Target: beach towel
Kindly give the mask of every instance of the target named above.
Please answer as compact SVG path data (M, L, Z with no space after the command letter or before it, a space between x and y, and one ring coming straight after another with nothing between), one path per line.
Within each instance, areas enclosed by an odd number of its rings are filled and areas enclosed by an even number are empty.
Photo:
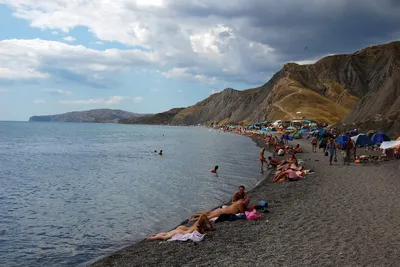
M221 214L215 221L215 223L226 221L233 221L238 220L238 216L237 218L236 214Z
M261 216L255 209L252 211L246 211L245 214L247 219L250 220L255 220L261 218Z
M203 240L205 235L200 233L196 231L193 231L195 232L184 234L177 234L175 235L171 238L166 241L186 241L191 240L195 242L199 242Z

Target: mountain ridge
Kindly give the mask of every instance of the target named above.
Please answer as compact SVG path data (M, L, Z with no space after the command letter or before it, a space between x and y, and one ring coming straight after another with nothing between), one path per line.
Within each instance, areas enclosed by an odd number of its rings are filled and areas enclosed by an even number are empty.
M162 123L175 125L212 124L243 123L297 118L301 116L330 124L357 125L361 127L372 127L375 121L377 127L400 135L400 127L396 121L399 113L400 78L400 41L395 41L386 44L367 47L350 54L332 55L322 58L313 64L301 65L294 63L286 63L281 70L274 74L270 80L262 86L245 90L236 90L232 88L226 88L189 107L180 110ZM139 123L152 124L152 116L147 116L145 120L137 119L131 123ZM370 121L367 123L359 123L362 121ZM391 118L390 122L384 118ZM378 119L372 120L374 116Z
M31 122L35 121L48 122L52 121L59 122L116 122L120 119L145 116L143 114L139 114L126 111L118 109L91 109L93 110L78 111L74 111L60 114L50 115L33 116L29 118L30 123Z

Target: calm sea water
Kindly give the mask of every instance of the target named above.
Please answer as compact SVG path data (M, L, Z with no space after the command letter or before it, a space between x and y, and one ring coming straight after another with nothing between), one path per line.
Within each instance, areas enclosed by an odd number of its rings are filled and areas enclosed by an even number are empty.
M85 264L141 239L155 232L172 228L195 212L213 207L228 200L241 183L250 188L263 178L259 173L258 149L249 138L229 133L221 133L201 127L138 126L109 124L0 122L0 266L76 266ZM220 166L218 178L209 171L215 164ZM164 150L164 156L155 155L154 150Z

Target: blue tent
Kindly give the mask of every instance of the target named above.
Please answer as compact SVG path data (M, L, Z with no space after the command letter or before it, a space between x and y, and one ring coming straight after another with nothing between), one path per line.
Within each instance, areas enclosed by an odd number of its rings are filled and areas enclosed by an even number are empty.
M339 136L335 141L336 144L341 144L341 145L344 150L346 142L348 138L347 136Z
M263 132L268 132L268 129L267 128L263 128L262 127L261 132L265 133Z
M360 134L350 138L354 141L354 142L356 146L365 147L365 146L369 146L373 144L372 140L366 135L364 134Z
M290 141L293 141L294 137L289 135L288 137L286 134L283 134L283 139L286 139Z
M381 132L374 134L371 139L374 145L375 144L380 144L384 142L385 141L390 141L390 138L386 135Z

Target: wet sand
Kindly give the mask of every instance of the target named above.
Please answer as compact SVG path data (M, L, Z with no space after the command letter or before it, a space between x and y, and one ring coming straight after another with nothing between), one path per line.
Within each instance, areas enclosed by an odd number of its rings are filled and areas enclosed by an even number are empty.
M224 222L216 224L216 231L208 233L201 243L185 242L171 242L147 241L132 245L96 262L91 266L400 266L400 160L368 165L357 165L343 166L340 161L331 166L322 152L312 154L309 142L305 140L295 140L294 143L304 144L304 153L300 156L305 162L306 169L312 169L317 172L298 182L272 183L270 175L248 194L253 204L265 199L270 205L268 214L262 214L263 218L257 221L245 221Z

